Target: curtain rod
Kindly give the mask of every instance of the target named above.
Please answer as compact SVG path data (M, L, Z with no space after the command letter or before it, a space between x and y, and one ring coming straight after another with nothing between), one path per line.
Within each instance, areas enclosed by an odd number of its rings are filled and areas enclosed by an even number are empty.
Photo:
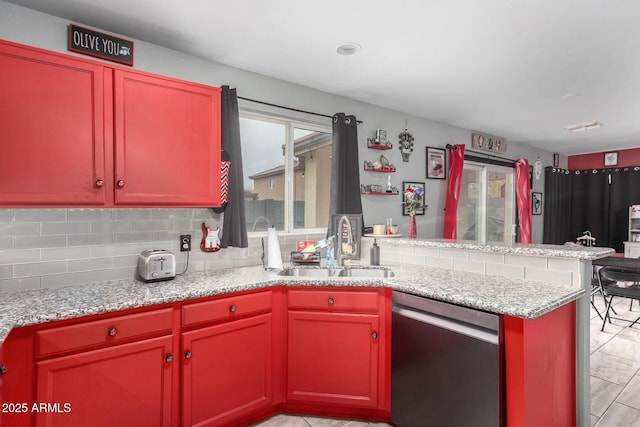
M471 149L467 149L465 146L465 153L468 153L467 152L481 155L505 161L508 161L515 162L516 160L503 157L491 154L478 151ZM449 149L454 148L456 148L451 144L446 144L445 148Z
M243 100L261 104L274 107L280 108L292 111L304 113L323 117L330 118L334 117L324 114L293 108L280 105L266 102L248 98L239 96L237 98ZM360 120L356 120L357 124L361 124L364 123Z

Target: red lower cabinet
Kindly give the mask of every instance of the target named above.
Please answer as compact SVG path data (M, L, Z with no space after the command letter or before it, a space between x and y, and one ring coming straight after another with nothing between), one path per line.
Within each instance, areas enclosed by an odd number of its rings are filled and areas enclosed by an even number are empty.
M215 426L227 424L238 418L264 407L271 405L273 389L272 366L272 324L271 313L204 328L182 334L183 359L182 363L183 381L183 426Z
M173 383L172 358L173 336L165 336L43 361L36 363L37 378L36 403L36 426L59 427L82 427L145 426L154 427L171 425L171 399Z
M289 312L288 321L288 369L287 400L292 401L301 401L376 408L378 404L379 348L379 319L377 315L363 314Z
M385 311L390 308L386 306L383 290L362 290L326 289L293 289L288 292L287 345L287 386L286 398L289 403L324 405L329 409L327 413L340 413L343 409L357 416L357 408L385 411L389 410L388 385L388 326Z

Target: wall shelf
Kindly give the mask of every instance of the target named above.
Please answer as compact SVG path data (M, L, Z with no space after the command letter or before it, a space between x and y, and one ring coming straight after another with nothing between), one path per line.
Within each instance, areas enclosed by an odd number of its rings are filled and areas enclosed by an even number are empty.
M366 195L397 195L400 193L398 192L361 192L361 194Z
M395 173L396 171L395 166L394 168L384 167L382 168L364 168L365 171L375 172L384 173Z
M367 145L367 148L371 149L382 150L388 150L392 148L392 146L390 143L389 145L385 144L374 144L372 145Z

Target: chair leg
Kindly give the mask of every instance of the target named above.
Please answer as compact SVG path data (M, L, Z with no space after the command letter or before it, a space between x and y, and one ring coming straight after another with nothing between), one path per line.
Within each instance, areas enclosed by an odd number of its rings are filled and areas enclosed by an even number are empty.
M606 323L607 319L609 319L609 323L611 323L611 319L609 313L610 308L611 310L611 305L613 297L612 295L607 303L606 298L605 296L606 307L606 311L604 316L603 323L601 329L601 331L604 331L604 327Z
M599 311L594 303L593 297L591 300L591 305L596 312L598 316L602 319L603 319L603 317L601 313Z

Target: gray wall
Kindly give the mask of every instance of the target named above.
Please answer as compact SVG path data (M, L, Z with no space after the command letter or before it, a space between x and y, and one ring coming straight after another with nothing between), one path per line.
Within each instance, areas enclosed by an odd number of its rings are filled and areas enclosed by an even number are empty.
M359 128L359 167L362 183L386 185L387 175L362 171L363 160L373 160L383 153L397 168L398 172L392 175L392 185L401 188L403 181L426 181L426 203L430 206L425 215L418 217L418 235L421 239L442 237L446 187L445 181L425 179L425 146L443 147L448 143L463 143L469 145L471 131L417 117L411 114L390 110L223 65L141 41L135 40L135 69L215 86L228 85L237 88L240 96L330 115L340 111L355 115L364 122ZM82 56L66 50L68 21L0 1L0 38L11 41L76 56ZM18 260L28 260L34 272L43 271L32 276L41 278L30 282L29 287L47 286L50 280L41 280L45 274L67 274L73 258L62 260L67 262L66 272L51 273L37 264L45 261L42 250L39 259L22 258L16 245L22 237L36 237L30 234L23 235L21 230L34 233L22 219L21 209L0 211L0 282L0 290L19 288L27 283L18 277L15 272L28 271L28 267L16 267ZM401 196L362 196L365 224L384 223L387 217L392 217L399 226L399 233L408 233L408 217L401 217ZM256 254L259 239L252 239L249 251L234 250L199 263L195 250L196 265L204 269L259 262ZM509 141L507 157L512 158L527 157L532 163L539 155L544 165L552 165L552 153ZM329 126L330 120L258 105L243 101L241 109L259 112L276 113ZM140 237L136 243L145 248L151 244L174 245L183 227L164 231L162 238L155 239L154 234L131 234ZM404 163L397 148L398 134L404 129L405 121L414 137L414 151L408 163ZM366 139L373 136L377 128L385 129L394 148L386 152L366 149ZM214 227L220 219L217 215L208 213L204 216L200 209L175 215L188 217L197 222L205 216ZM96 224L103 222L103 228L112 221L118 221L119 213L111 210L98 210ZM534 242L540 242L542 237L542 216L535 216L533 222ZM148 230L152 227L142 212L136 220L135 230ZM292 236L281 242L284 253L297 237ZM534 182L534 191L543 191L543 180ZM120 244L115 233L111 244L116 252ZM74 210L61 210L67 221ZM560 166L566 166L566 157L562 156ZM200 238L194 234L194 243Z

